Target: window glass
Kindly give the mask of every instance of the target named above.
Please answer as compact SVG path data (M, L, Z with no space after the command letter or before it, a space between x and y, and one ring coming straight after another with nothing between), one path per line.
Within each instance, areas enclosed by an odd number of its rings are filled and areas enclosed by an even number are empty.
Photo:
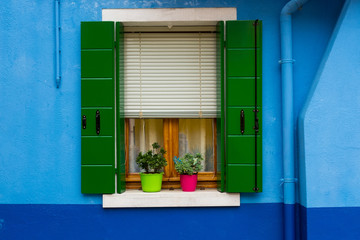
M204 163L204 167L202 171L214 171L214 123L213 119L179 119L179 155L182 156L186 153L202 153L205 159Z
M152 143L157 142L163 147L163 119L129 119L129 172L132 173L140 172L140 170L136 163L136 158L140 152L145 152L152 148Z

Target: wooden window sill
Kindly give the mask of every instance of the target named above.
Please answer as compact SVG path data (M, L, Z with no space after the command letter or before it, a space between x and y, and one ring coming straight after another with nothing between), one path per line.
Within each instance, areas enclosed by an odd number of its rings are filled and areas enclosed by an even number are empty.
M180 189L170 190L164 189L159 192L153 193L146 193L139 190L131 189L127 189L125 193L119 194L103 194L103 208L137 208L160 207L217 207L240 206L240 193L220 193L215 189L197 190L194 192L184 192Z

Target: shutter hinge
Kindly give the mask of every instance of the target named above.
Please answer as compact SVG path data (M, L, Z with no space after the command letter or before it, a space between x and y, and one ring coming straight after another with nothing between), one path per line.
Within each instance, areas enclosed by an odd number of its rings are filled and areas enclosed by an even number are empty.
M114 46L116 49L116 45L117 45L115 40L114 42Z
M259 109L254 110L256 109L253 110L253 111L255 114L255 126L252 128L256 131L254 132L259 132L259 120L257 114L259 111Z
M118 168L113 169L115 170L115 174L118 174Z

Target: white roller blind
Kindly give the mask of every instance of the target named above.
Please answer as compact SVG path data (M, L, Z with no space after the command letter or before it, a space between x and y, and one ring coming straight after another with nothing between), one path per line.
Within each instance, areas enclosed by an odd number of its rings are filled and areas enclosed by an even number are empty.
M125 33L125 117L130 118L216 118L216 37L215 33L195 32L179 32L175 33L153 32L140 32L135 33Z

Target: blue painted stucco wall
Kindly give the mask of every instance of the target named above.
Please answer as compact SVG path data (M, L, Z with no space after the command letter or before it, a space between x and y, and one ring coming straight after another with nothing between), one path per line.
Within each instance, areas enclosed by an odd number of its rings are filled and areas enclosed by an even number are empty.
M299 136L300 156L299 163L300 177L300 200L302 205L307 207L302 209L303 213L303 219L308 227L306 233L309 239L318 239L325 236L323 231L333 225L334 230L330 232L336 236L340 229L347 229L343 233L343 238L350 239L360 239L360 231L354 223L360 214L360 196L357 191L360 181L358 172L360 168L359 158L360 150L359 142L360 138L359 129L352 124L360 118L360 112L358 107L360 103L358 82L360 59L360 48L357 43L360 36L360 0L348 0L344 6L310 90L299 119ZM321 222L323 218L327 219L326 225ZM326 117L326 121L321 120Z
M301 187L301 203L307 207L342 207L347 206L360 207L360 195L357 190L360 186L360 176L358 172L360 168L359 156L360 152L360 129L354 125L360 117L360 88L359 83L360 67L360 48L357 43L360 38L360 0L347 1L341 14L312 86L299 119L302 141L301 174L306 181Z
M191 230L210 239L221 239L222 235L230 239L238 239L238 232L231 229L241 229L245 239L282 239L282 188L281 184L282 172L281 109L281 82L280 75L279 14L287 0L270 1L260 0L227 0L223 1L207 0L179 1L175 0L159 1L146 0L122 1L77 1L61 0L60 8L61 20L61 68L62 82L58 90L55 84L55 30L54 1L27 0L21 1L11 0L0 4L0 122L0 239L22 239L20 229L34 239L50 238L55 239L74 239L86 236L90 239L112 239L118 232L128 236L145 234L161 223L165 235L173 232L175 221L164 221L168 216L186 223L175 239L182 239ZM137 209L102 210L101 205L101 196L81 195L80 190L80 21L101 21L101 11L105 8L173 8L176 7L237 7L238 20L263 19L263 193L255 194L241 194L241 208ZM294 105L296 118L304 104L339 15L344 1L312 0L293 15L294 76ZM139 229L139 217L152 214L156 216L152 224ZM200 219L205 227L193 230L198 221L186 219L192 215ZM328 177L332 177L332 172L327 172ZM39 233L38 228L43 228L43 232ZM310 222L311 218L304 218Z
M358 121L360 114L358 107L360 103L359 93L360 89L358 82L360 71L360 48L357 43L360 38L360 0L347 0L344 6L332 34L304 103L298 119L299 175L301 224L303 239L360 239L360 230L356 224L360 215L360 195L357 190L360 184L360 180L358 172L360 168L359 156L360 152L360 130L352 123Z

